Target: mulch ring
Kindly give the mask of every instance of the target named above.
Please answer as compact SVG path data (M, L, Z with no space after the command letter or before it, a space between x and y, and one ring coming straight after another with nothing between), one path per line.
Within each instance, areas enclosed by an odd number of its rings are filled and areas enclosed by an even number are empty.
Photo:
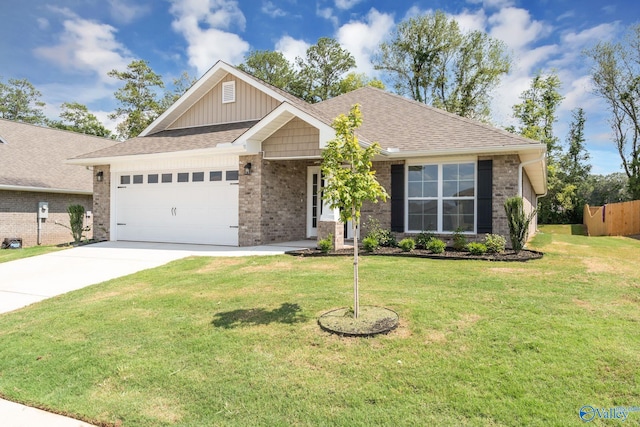
M410 252L404 252L400 248L382 247L373 252L368 252L360 248L359 255L364 256L393 256L438 259L461 260L511 261L523 262L542 258L544 253L537 251L524 249L517 253L509 249L502 253L496 254L474 255L468 252L458 251L448 248L443 253L438 254L422 249L416 249ZM347 248L325 253L316 248L314 249L303 249L286 252L290 255L305 257L332 256L353 256L353 248Z

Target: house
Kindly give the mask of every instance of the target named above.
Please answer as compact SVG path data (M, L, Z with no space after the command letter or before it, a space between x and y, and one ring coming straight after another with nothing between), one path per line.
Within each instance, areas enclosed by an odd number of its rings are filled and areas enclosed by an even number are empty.
M67 164L66 160L71 157L112 146L117 142L92 136L0 119L0 243L7 239L20 239L23 246L66 243L72 240L70 230L56 223L69 224L68 206L72 204L81 204L90 212L92 208L92 170ZM91 218L87 218L87 224L91 226Z
M383 227L407 236L425 230L447 236L459 228L471 237L488 233L509 234L503 206L506 197L521 195L529 212L536 203L537 197L546 193L546 148L543 144L370 87L366 87L314 105L305 102L223 62L218 62L172 106L137 137L124 143L72 159L69 163L94 167L94 175L105 177L101 182L94 179L94 219L97 237L113 240L192 243L244 246L290 241L333 234L338 244L350 228L338 223L338 213L322 204L321 150L335 135L331 125L337 114L348 113L353 104L361 104L363 124L358 133L361 143L379 142L383 150L373 163L378 179L392 197L387 203L366 204L361 217L375 216Z

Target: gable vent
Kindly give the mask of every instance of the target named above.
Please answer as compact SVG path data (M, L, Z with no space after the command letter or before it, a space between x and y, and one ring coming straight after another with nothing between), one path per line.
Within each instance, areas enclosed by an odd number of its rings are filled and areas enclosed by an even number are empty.
M223 82L222 85L222 103L230 103L235 102L235 96L236 98L235 89L235 81L230 81L232 82Z

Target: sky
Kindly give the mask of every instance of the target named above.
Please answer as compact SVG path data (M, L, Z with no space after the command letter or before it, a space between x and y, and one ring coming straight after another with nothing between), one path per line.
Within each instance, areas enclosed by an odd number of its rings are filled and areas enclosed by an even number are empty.
M412 16L441 10L457 20L463 30L481 30L504 42L513 60L513 68L492 94L492 121L498 128L514 124L511 107L520 101L519 95L530 86L531 78L538 72L556 71L562 83L561 94L565 97L559 108L555 134L565 143L573 108L582 107L586 113L585 134L594 174L607 174L621 171L620 158L613 142L605 103L593 93L590 75L591 62L580 53L601 41L618 41L629 27L640 20L640 4L635 0L550 0L532 1L510 0L437 0L433 1L375 0L24 0L2 2L0 9L0 76L5 83L9 78L26 78L41 92L47 117L57 119L62 102L79 102L86 105L108 128L115 129L115 123L107 117L117 106L114 96L120 82L106 75L112 69L124 70L132 60L143 59L169 84L184 71L199 78L220 59L235 65L242 63L246 54L254 50L278 50L292 61L321 37L333 37L355 56L358 71L385 80L385 76L373 69L372 58L380 43L388 39L398 23Z

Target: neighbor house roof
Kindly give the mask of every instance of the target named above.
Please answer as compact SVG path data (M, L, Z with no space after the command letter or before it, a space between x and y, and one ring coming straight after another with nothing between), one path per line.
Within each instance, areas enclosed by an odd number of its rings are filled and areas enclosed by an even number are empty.
M67 164L65 160L69 158L115 145L116 141L77 133L0 119L0 189L9 190L65 192L88 194L92 194L92 171L87 169Z

